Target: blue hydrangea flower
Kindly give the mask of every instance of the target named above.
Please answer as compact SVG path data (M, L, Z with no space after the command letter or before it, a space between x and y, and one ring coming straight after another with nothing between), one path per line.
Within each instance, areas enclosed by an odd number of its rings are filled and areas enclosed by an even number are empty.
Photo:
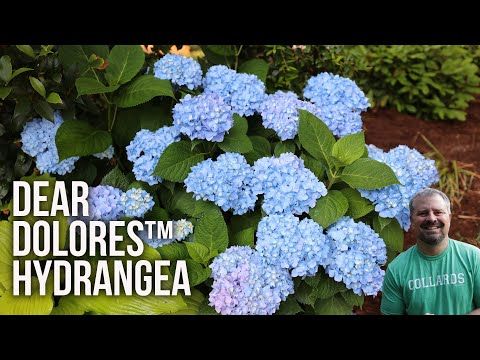
M233 246L215 258L210 266L214 280L209 297L210 305L214 307L217 312L226 315L269 315L274 313L278 310L280 303L286 299L288 295L293 293L293 281L287 270L267 264L264 259L254 250L246 246Z
M255 75L242 73L237 73L223 65L216 65L210 67L203 81L203 84L205 93L215 93L221 96L227 104L232 107L233 112L243 116L249 116L254 114L259 108L262 103L266 98L265 87L264 83Z
M153 132L149 130L143 129L138 132L137 133L134 138L126 148L126 151L128 160L134 163L133 172L137 180L144 181L151 185L159 184L163 179L153 174L153 172L164 150L172 143L180 140L180 135L178 131L175 127L165 126Z
M173 109L174 126L182 133L186 135L191 139L204 139L209 141L222 142L225 134L233 125L233 115L232 108L227 104L223 100L219 95L211 93L205 93L194 97L190 95L186 95Z
M317 273L319 265L326 266L328 262L329 248L322 227L310 219L305 219L301 221L292 214L286 214L284 215L271 215L263 218L258 225L257 234L257 241L256 248L259 254L264 257L267 263L278 266L285 269L292 269L291 273L292 277L303 276L312 276Z
M89 188L89 192L87 200L89 205L89 215L88 220L97 220L106 221L117 220L125 215L124 214L123 206L121 201L121 197L123 193L120 189L107 185L101 185Z
M191 58L175 54L167 54L154 64L154 75L156 78L169 80L173 83L180 86L185 85L188 89L193 90L202 84L202 71L199 63Z
M75 167L75 163L80 157L71 157L59 162L59 158L55 141L55 136L58 129L63 122L63 119L59 113L55 111L53 123L45 119L34 119L26 124L21 134L22 146L23 151L29 155L36 158L36 166L41 173L47 173L63 175L72 171Z
M264 199L262 207L267 215L286 213L301 214L304 212L308 212L310 208L314 207L318 198L327 194L327 190L325 187L308 168L305 168L303 160L291 153L282 153L279 158L273 157L265 157L258 160L254 163L254 188L256 193L264 193Z
M322 73L309 79L303 93L305 98L310 99L316 106L318 110L317 116L324 122L335 135L341 137L350 134L358 132L362 130L362 121L360 113L369 107L368 99L360 88L350 79L327 73Z
M379 267L386 263L387 259L385 242L370 227L362 222L355 223L352 218L346 217L342 217L334 224L328 228L327 235L327 241L331 250L330 260L325 269L327 274L336 281L345 283L346 287L353 290L355 294L375 295L381 290L385 271Z
M415 149L411 149L404 145L400 145L386 153L373 145L368 145L369 157L386 164L391 168L401 184L391 185L380 189L370 190L359 189L362 196L372 201L375 206L375 210L383 217L391 218L395 217L397 219L404 230L408 230L410 225L409 203L414 194L426 187L428 187L439 181L439 175L434 160L428 159L421 154Z
M123 207L126 217L137 217L142 218L144 215L146 213L153 208L154 204L153 198L146 190L136 188L132 188L125 192L121 196L121 203Z
M254 173L252 168L246 161L242 155L235 153L226 153L220 155L217 160L207 159L192 167L190 172L184 182L186 187L186 192L193 192L197 200L201 199L211 201L221 207L223 211L233 210L233 214L237 214L241 215L254 208L258 193L252 186Z
M102 152L94 154L93 156L98 158L101 159L110 159L113 157L114 153L114 149L113 145L110 145L107 149Z
M182 219L177 221L173 221L172 227L173 233L171 238L167 238L165 239L157 237L158 233L158 227L156 223L152 227L152 233L150 238L149 236L147 226L141 231L138 232L138 235L145 243L154 248L158 248L176 241L180 241L184 240L187 236L193 232L193 224L185 219Z

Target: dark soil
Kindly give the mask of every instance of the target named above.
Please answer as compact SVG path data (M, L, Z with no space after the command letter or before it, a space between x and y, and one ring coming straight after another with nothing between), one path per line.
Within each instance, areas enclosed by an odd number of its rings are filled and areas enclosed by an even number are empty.
M383 149L388 150L401 144L416 148L423 154L432 150L419 134L423 134L443 155L446 159L459 161L463 163L470 164L468 169L480 174L480 98L470 104L466 122L454 121L432 121L424 120L389 109L372 110L364 114L364 127L367 144L373 144ZM460 204L452 204L452 219L449 237L480 247L480 179L475 179L470 190L466 192ZM367 297L362 310L357 310L357 314L380 314L379 308L381 296L374 297ZM404 250L415 244L415 239L410 232L405 233Z

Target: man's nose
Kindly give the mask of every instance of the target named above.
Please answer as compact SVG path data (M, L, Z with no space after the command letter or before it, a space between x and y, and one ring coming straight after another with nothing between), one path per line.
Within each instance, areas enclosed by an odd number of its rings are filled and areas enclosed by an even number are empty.
M427 216L427 220L432 221L432 222L436 221L436 217L434 213L433 212L429 212Z

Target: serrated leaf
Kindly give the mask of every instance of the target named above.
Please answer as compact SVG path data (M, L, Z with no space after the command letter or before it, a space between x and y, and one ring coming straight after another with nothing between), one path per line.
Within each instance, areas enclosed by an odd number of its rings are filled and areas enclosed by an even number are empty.
M387 247L388 248L398 253L403 251L404 233L401 227L396 219L392 219L389 224L385 226L379 234L384 241Z
M183 182L189 173L191 168L191 167L204 160L204 156L201 154L195 153L191 151L191 145L190 141L180 141L171 144L164 150L154 170L154 174L172 182Z
M220 211L211 211L204 214L200 219L195 227L194 233L195 241L204 245L211 251L215 250L219 253L223 252L227 248L229 240L228 237L228 230L224 219Z
M263 157L271 156L271 149L270 142L262 136L249 136L253 147L253 151L249 152L244 155L248 163L251 165L257 160Z
M306 168L307 168L313 172L316 177L320 180L324 178L325 173L325 169L320 161L315 159L312 157L306 154L302 153L300 157L304 162Z
M29 45L16 45L17 49L21 51L23 53L32 58L35 58L35 54L33 48Z
M112 49L108 58L109 64L106 70L105 77L110 85L124 84L129 81L139 72L143 65L145 60L145 55L139 45L115 45Z
M243 117L239 116L238 114L234 114L233 117L234 123L232 127L229 131L225 136L223 141L217 145L224 151L227 152L235 152L243 154L253 151L252 142L246 134L248 130L248 124L247 120Z
M267 76L269 68L269 64L263 60L261 59L250 59L243 63L239 66L238 71L240 73L246 73L256 75L261 81L265 83L266 81Z
M51 121L54 121L54 113L53 109L46 101L42 100L34 100L33 103L33 107L36 112L42 117Z
M145 220L158 221L169 221L170 217L167 211L159 206L155 205L145 216Z
M376 215L373 219L373 227L376 233L377 232L379 235L383 229L394 219L390 218L384 218L378 215Z
M316 299L326 299L331 297L338 293L342 292L347 290L344 284L336 281L331 278L322 271L322 272L317 273L316 277L320 278L319 279L318 285L313 288L313 290Z
M44 86L42 82L38 79L34 77L30 76L29 79L31 85L35 91L43 97L45 98L46 95L46 91Z
M360 307L363 305L364 301L364 296L355 294L352 290L348 290L348 291L341 292L340 294L346 302L348 304L352 306L356 306Z
M294 142L290 140L286 140L288 141L281 141L276 144L274 150L274 155L278 158L281 154L289 152L294 154L295 152L296 147Z
M255 228L251 227L251 228L244 229L232 234L230 238L230 245L233 246L249 246L253 248L254 248L254 242Z
M58 52L58 57L60 62L65 69L71 66L76 66L79 73L83 76L94 76L94 70L90 69L89 59L92 54L95 54L100 57L104 59L108 57L109 50L108 46L104 45L60 45Z
M363 132L352 134L342 137L333 145L332 151L332 155L337 159L344 165L349 165L362 156L365 150L365 138Z
M75 85L77 90L78 96L90 94L94 94L107 93L112 92L118 89L120 85L108 86L108 87L103 84L96 79L87 77L82 77L75 80Z
M135 106L146 102L157 96L167 96L175 99L170 81L156 78L151 75L142 75L129 84L121 88L117 96L114 100L117 105L124 108Z
M83 156L95 154L106 150L112 143L111 135L107 131L96 129L91 126L86 122L77 120L66 120L59 127L56 134L56 144L60 161L73 156Z
M118 188L124 191L126 191L128 187L129 183L128 179L127 178L119 168L118 166L117 166L104 176L101 182L101 185L110 185L110 186Z
M187 265L189 281L190 282L190 286L193 287L203 282L209 278L211 274L211 269L208 267L204 267L200 264L192 260L188 259L186 261Z
M369 200L362 197L360 193L356 190L351 188L345 188L341 190L341 191L348 201L348 207L347 216L351 217L355 219L362 217L371 212L374 208L373 204Z
M5 100L11 92L12 91L12 87L0 87L0 98L3 100Z
M331 168L332 166L332 162L331 158L332 150L335 140L334 136L325 123L314 115L305 110L299 109L299 139L303 148L307 150L312 156L318 160L321 160Z
M344 168L341 174L340 179L345 182L353 188L368 189L376 189L395 184L400 184L392 169L387 165L381 162L368 158L361 158Z
M276 314L281 315L294 315L303 312L302 308L295 299L294 295L289 295L285 301L281 302L279 309L276 313Z
M12 73L12 69L11 60L9 56L5 55L0 58L0 79L4 81L6 84L11 79Z
M159 252L162 259L173 261L180 260L184 260L188 258L188 252L186 247L184 243L171 243L158 248L158 252Z
M202 216L205 212L214 211L220 211L220 209L214 204L210 202L201 200L195 200L191 194L181 190L182 191L176 191L172 200L171 206L173 210L177 210L187 215L198 218Z
M320 315L350 315L352 312L352 306L345 301L342 296L339 295L324 299L317 300L314 307L315 309L315 314Z
M51 92L48 96L46 100L48 102L52 104L62 104L63 102L61 98L58 93L54 92Z
M311 294L313 290L313 288L308 285L304 282L301 282L297 289L295 291L294 295L296 300L302 304L313 306L315 302L313 301L312 303L312 299Z
M310 217L324 228L326 228L332 224L336 221L347 212L348 206L348 202L344 195L340 191L336 190L330 190L326 195L317 200L317 202L314 208L310 209L309 213Z
M211 255L209 248L208 248L204 245L200 243L194 242L185 242L185 243L188 253L193 260L197 262L202 264L207 265L208 261L211 258L210 253Z

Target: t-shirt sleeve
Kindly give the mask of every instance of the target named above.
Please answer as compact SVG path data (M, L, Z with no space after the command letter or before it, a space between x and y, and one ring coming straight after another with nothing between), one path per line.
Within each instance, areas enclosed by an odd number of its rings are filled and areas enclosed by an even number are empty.
M390 268L387 268L383 283L382 291L381 312L386 315L401 315L405 314L405 304L402 296L402 292L400 287L393 274Z
M475 309L480 308L480 251L475 251L475 259L473 269L474 267L473 288L473 300L475 305Z

